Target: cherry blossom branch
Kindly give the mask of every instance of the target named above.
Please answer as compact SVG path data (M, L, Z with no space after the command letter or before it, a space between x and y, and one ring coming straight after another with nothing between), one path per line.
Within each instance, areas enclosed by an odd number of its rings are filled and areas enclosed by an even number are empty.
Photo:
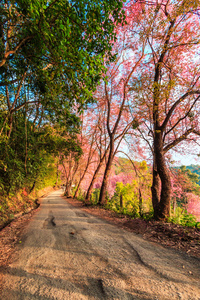
M198 91L190 91L186 93L176 101L169 111L160 129L163 131L165 130L169 120L173 113L176 107L189 96L192 95L198 94L200 95L200 90L196 90ZM172 130L173 130L176 125L177 127L177 125L180 121L186 117L185 115L183 118L179 119L175 125L166 133L164 134L166 135ZM191 107L192 108L197 101L198 101L200 97L199 95L195 100ZM187 114L188 115L189 111Z
M165 146L163 150L164 154L172 148L181 142L181 141L186 140L188 135L192 133L195 133L195 131L193 127L192 127L189 129L183 134L178 138L177 138L172 142L166 146ZM199 134L200 136L200 133Z

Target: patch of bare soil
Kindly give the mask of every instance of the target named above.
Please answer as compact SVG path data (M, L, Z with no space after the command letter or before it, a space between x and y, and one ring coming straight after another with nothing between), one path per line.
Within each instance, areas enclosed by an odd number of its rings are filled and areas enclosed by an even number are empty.
M23 230L31 219L33 215L40 208L36 208L30 207L30 211L28 208L27 212L23 213L19 213L18 215L15 215L15 219L11 221L8 225L4 227L0 227L0 268L4 267L9 264L9 260L14 249L16 244L20 243L20 239L22 235L23 231ZM38 192L39 199L36 199L36 204L39 205L40 199L41 199L45 197L51 192L56 189L49 187L48 187Z
M2 270L9 264L11 260L11 256L14 251L16 245L21 242L21 237L23 233L24 228L25 228L37 210L38 209L34 210L33 210L27 214L21 216L12 221L12 222L0 231L0 270ZM2 282L2 273L4 272L0 272L0 282L1 284ZM0 291L2 287L0 283L0 285Z
M38 208L30 210L30 211L24 214L19 214L19 217L17 217L8 225L3 228L0 228L0 271L5 269L11 261L12 255L15 249L15 246L19 243L21 243L21 238L23 234L23 232L25 228L31 220L33 215L38 211L39 207ZM48 195L53 189L48 187L48 188L43 189L39 195L40 198L38 199L37 204L39 204L41 198L42 198ZM0 291L2 287L2 282L3 272L0 272Z
M30 220L37 210L32 210L32 211L15 219L8 225L0 231L0 267L7 265L9 261L10 255L15 247L17 243L20 243L20 238L22 234L24 229L27 225Z
M183 251L192 256L200 257L200 230L195 228L184 227L180 225L169 223L165 223L158 221L152 220L148 221L141 219L132 219L128 216L120 215L112 211L106 210L100 207L92 206L87 206L82 202L75 199L69 198L64 197L70 204L83 210L88 213L106 220L114 224L132 232L142 235L144 239L158 243L164 246Z

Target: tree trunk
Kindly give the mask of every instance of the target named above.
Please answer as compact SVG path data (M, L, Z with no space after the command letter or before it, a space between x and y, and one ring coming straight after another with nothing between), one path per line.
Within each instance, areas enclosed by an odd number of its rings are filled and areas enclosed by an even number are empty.
M81 183L83 180L88 169L89 165L90 158L89 156L87 163L87 164L82 176L81 176L75 192L74 197L75 198L77 198Z
M108 179L110 174L112 163L114 156L114 143L113 138L110 143L110 148L108 160L106 164L106 168L104 174L103 180L100 192L99 203L101 205L103 205L106 201L106 195Z
M176 214L176 208L177 206L176 197L174 197L173 202L173 211L174 217Z
M154 211L154 215L156 215L158 214L160 198L160 180L159 175L157 171L157 169L155 165L155 163L154 162L153 169L153 180L151 188L152 198L152 202Z
M163 149L162 131L161 133L159 130L159 132L155 134L154 147L154 153L155 161L154 170L156 165L157 167L157 172L159 176L161 183L161 189L160 198L157 199L158 195L158 189L157 191L158 184L157 179L158 179L156 174L153 170L153 177L152 194L153 206L155 206L154 215L155 219L165 219L170 216L170 211L171 189L171 184L170 175L166 165L165 160ZM158 199L158 204L157 202Z
M35 187L36 181L37 180L35 180L29 192L29 194L32 192Z
M80 179L75 192L74 197L75 198L77 198L79 190L81 183L83 180L87 170L86 169Z
M121 193L120 198L120 207L122 210L123 206L123 195Z
M59 166L57 161L57 165L56 176L56 184L55 185L57 189L58 183L58 174L59 176L58 166Z
M70 196L71 198L71 182L66 181L66 186L64 195L69 198Z
M163 166L158 167L162 170L159 173L159 174L161 181L162 186L161 190L161 194L159 206L159 218L164 219L170 216L170 212L171 194L171 184L170 175L166 165L164 161L164 163Z
M138 190L139 196L139 213L142 218L143 213L142 212L142 201L143 203L142 199L142 195L140 187Z
M91 197L93 186L97 177L99 171L103 163L103 159L101 160L100 161L97 167L97 168L94 173L93 177L91 181L88 189L87 192L85 200L87 202L89 202Z
M13 124L13 115L11 114L9 122L9 127L8 138L10 138L12 130Z
M77 198L80 186L80 185L82 181L82 177L79 181L78 185L74 194L74 198Z

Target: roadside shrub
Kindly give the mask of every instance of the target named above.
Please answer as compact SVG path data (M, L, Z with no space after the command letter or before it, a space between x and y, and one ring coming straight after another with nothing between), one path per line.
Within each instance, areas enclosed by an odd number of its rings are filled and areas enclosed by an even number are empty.
M194 215L191 214L186 211L188 210L185 210L181 217L180 222L181 225L189 227L196 227L197 223L197 221Z
M77 197L77 200L84 202L85 200L85 192L80 189Z

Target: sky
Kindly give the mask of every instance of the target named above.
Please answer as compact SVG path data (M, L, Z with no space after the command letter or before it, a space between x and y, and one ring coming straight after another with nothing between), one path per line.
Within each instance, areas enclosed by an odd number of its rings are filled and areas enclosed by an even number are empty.
M193 164L196 165L200 165L200 157L199 157L196 155L190 154L182 155L175 153L173 154L173 158L176 162L175 163L176 166L187 165L185 166Z
M196 165L200 165L200 155L199 158L197 154L200 154L200 148L199 146L195 146L191 147L190 145L190 148L183 148L182 150L182 154L174 151L171 151L171 156L172 154L171 160L174 163L170 166L180 166L184 165L187 166L192 164ZM144 160L144 158L139 159L137 154L136 156L135 153L129 152L128 146L124 144L120 146L119 150L121 150L129 155L133 160L140 161ZM148 163L152 164L152 157L150 158L147 150L146 155ZM128 158L127 157L127 156L120 152L115 156L122 157ZM144 152L146 148L146 144L144 144Z

